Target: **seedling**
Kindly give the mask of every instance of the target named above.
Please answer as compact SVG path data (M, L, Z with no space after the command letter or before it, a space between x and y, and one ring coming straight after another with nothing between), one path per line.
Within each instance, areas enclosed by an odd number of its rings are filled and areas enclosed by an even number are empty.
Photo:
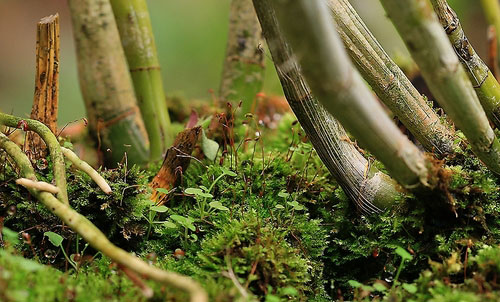
M65 250L62 245L64 238L60 235L56 233L48 231L44 233L44 236L48 237L49 241L56 247L60 248L63 254L66 259L75 270L76 272L78 269L77 263L66 254Z

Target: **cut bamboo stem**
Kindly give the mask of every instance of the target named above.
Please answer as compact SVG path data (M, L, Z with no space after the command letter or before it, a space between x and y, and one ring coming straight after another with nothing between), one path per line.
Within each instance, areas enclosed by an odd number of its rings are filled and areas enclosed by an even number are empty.
M261 47L263 41L261 29L252 4L252 0L231 0L229 27L227 46L219 94L223 101L237 102L242 100L242 113L252 112L255 108L256 94L262 90L265 68L265 57Z
M59 28L59 16L56 14L41 19L37 24L36 61L35 88L34 98L31 115L31 119L37 120L48 126L53 133L56 133L57 127L58 106L59 84L59 51L60 47ZM27 150L30 150L31 156L34 161L47 155L47 147L41 138L36 133L30 132L26 135L27 145Z
M145 262L112 244L107 238L94 224L67 205L60 202L51 194L47 192L40 191L28 186L28 191L42 203L54 214L60 218L63 222L76 232L94 248L113 261L130 269L136 273L143 276L165 284L185 291L189 293L191 302L207 302L208 300L206 293L202 287L196 282L190 278L173 272L168 272L149 265ZM0 148L5 150L14 161L19 168L23 177L36 182L36 176L29 160L19 147L7 138L4 134L0 133Z
M104 155L105 163L109 166L114 166L123 159L125 153L129 164L143 164L149 159L149 143L145 127L137 105L130 74L109 0L68 0L72 21L77 54L80 86L86 107L91 133L98 142L98 146Z
M500 175L500 144L489 124L488 120L469 79L434 12L429 2L416 0L381 0L386 11L402 37L432 93L445 111L466 136L474 152L490 170Z
M284 0L272 2L278 17L279 25L292 48L295 56L299 61L304 75L313 92L321 103L356 139L382 162L393 177L406 188L414 188L429 185L430 172L429 168L431 164L420 151L395 125L375 98L351 63L345 51L325 2L321 0ZM286 65L282 67L286 70Z
M254 5L265 37L287 100L301 125L323 162L341 186L346 194L364 214L374 213L391 206L400 194L397 183L385 174L379 171L368 162L348 138L347 134L338 121L334 119L314 97L311 92L301 73L300 69L280 31L274 11L269 0L254 0Z
M488 118L494 123L497 128L500 128L500 85L487 66L477 54L470 43L464 32L459 19L454 11L448 4L446 0L431 0L435 12L448 37L474 88L481 104Z
M53 163L53 172L56 185L60 190L57 196L59 200L65 204L68 204L66 176L65 164L63 155L60 149L60 145L58 140L56 137L48 127L39 121L28 119L24 119L6 114L0 112L0 124L8 127L21 129L24 131L32 131L38 134L43 139L45 144L48 146L50 155Z
M453 136L448 126L442 123L439 117L428 104L425 99L416 89L397 65L391 59L365 25L348 0L329 0L328 4L336 22L338 32L343 41L349 55L362 75L379 97L424 147L428 151L443 156L453 152Z
M162 156L172 142L172 135L170 129L170 122L164 90L163 83L154 36L152 30L148 8L145 0L111 0L111 3L119 32L122 44L128 63L135 90L137 101L147 130L150 143L150 158L153 160L160 160Z
M487 22L495 28L495 30L497 37L496 39L497 43L497 57L500 61L500 39L498 39L498 34L500 34L500 4L498 0L481 0L481 2L483 9ZM497 61L496 63L498 67L500 63L500 62Z

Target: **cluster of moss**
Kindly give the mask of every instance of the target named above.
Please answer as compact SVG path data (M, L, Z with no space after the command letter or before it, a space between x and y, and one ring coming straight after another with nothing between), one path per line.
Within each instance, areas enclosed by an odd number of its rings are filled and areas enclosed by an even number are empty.
M142 170L135 167L101 171L112 187L113 195L103 194L87 176L77 171L68 171L69 195L72 206L99 227L115 243L163 268L191 276L202 283L213 301L246 300L287 301L327 301L339 298L363 300L373 298L423 301L438 292L451 297L457 291L476 293L481 290L470 285L475 275L482 275L494 293L493 268L483 268L499 249L482 247L498 245L499 217L499 181L465 148L444 164L442 189L448 192L430 195L408 196L393 208L375 216L362 216L334 181L291 116L285 116L277 130L266 132L253 123L237 126L234 132L241 143L216 162L194 161L184 174L180 186L175 189L164 206L159 207L149 200L151 192L147 185L158 167ZM9 164L4 164L3 182L0 187L0 207L5 226L20 233L30 233L30 242L17 243L15 252L0 254L0 270L10 272L1 276L0 285L9 283L10 301L24 301L11 297L19 290L39 298L41 287L52 288L59 301L97 300L105 296L112 300L121 297L135 301L143 300L139 290L122 274L99 255L92 261L83 265L77 272L63 273L67 266L65 255L53 247L44 233L50 231L63 235L66 254L72 256L86 247L71 230L64 228L56 218L11 181L17 177ZM59 269L39 268L33 274L21 264L14 264L12 253L19 254ZM401 259L394 251L398 246L412 254L412 260L407 262L398 280L400 285L388 290L394 281ZM458 264L468 262L466 278L458 278L459 273L437 268L439 263L445 267L453 254ZM50 166L38 170L39 179L51 181ZM155 290L154 300L164 300L165 289L150 283ZM57 278L45 278L50 274L64 280L63 285L47 286ZM170 300L180 299L182 293L169 291ZM384 288L377 292L372 284L383 284ZM94 257L96 252L88 248L85 253ZM57 254L47 257L47 250L55 250ZM90 284L95 284L95 291L85 289ZM249 133L257 133L248 140L243 137ZM66 288L75 288L68 297ZM446 277L454 282L442 281ZM364 288L352 286L366 284Z

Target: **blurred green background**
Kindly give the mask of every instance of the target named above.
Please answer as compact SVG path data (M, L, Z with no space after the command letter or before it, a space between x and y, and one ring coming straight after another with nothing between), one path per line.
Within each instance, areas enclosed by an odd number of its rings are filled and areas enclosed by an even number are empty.
M179 95L195 99L209 99L208 89L218 90L225 50L228 21L229 0L151 0L148 1L166 89L168 95ZM29 116L34 90L35 33L36 23L42 17L59 12L61 19L60 115L59 120L61 124L86 116L78 85L75 53L68 9L65 0L0 0L0 110L22 116ZM390 55L397 54L407 55L405 48L381 8L377 0L351 0L353 4ZM456 0L449 2L457 11L463 22L469 38L482 57L486 52L486 26L478 1L470 0ZM282 94L273 66L269 60L264 91L270 94Z

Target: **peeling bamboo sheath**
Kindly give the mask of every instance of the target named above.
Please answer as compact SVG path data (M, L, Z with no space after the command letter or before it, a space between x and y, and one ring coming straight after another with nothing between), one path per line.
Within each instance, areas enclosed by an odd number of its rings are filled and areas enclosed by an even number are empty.
M168 113L160 67L158 59L154 36L152 31L148 8L145 0L111 0L111 3L116 22L120 35L121 41L127 60L132 80L134 85L136 98L147 130L150 143L150 158L153 160L160 160L162 156L172 142L172 135L170 132L170 119Z
M68 0L73 26L77 55L80 86L85 104L91 132L101 144L101 150L104 154L105 161L108 166L115 165L123 159L125 152L129 164L146 162L149 157L149 145L148 138L144 124L138 109L130 74L109 0Z
M365 25L348 0L328 0L328 4L336 22L338 32L343 41L349 55L364 78L374 90L378 96L391 110L424 147L428 151L442 156L453 152L453 136L448 127L442 123L439 117L429 106L422 95L418 92L405 75L386 53Z
M31 115L31 119L37 120L45 124L54 133L56 133L57 127L58 104L59 86L59 51L60 47L59 30L59 16L56 14L41 19L37 24L36 61L35 88L34 98ZM33 155L33 159L44 158L47 154L45 143L36 133L29 132L26 137L27 143L27 150L30 150Z
M432 4L440 22L444 29L461 63L467 73L482 106L489 119L494 123L497 128L500 128L500 85L492 74L487 66L476 53L466 36L456 14L448 4L446 0L431 0Z
M219 93L222 100L227 101L236 102L242 100L242 112L247 113L251 111L257 93L261 91L263 84L265 68L264 69L265 57L259 46L263 43L261 29L253 7L252 0L231 0L230 15L228 36L226 54L223 69L220 89Z
M56 215L67 225L81 236L94 248L98 250L115 262L129 268L133 271L139 274L157 281L186 291L191 295L190 302L204 302L208 301L207 295L201 286L190 278L176 273L165 271L149 265L143 261L129 253L113 245L101 231L87 219L72 209L66 204L59 202L51 193L39 191L31 187L27 187L28 191L49 209L52 213ZM36 182L36 177L30 162L26 156L18 146L7 138L4 134L0 133L0 148L5 150L10 157L14 160L21 171L22 176Z
M429 172L428 168L430 164L419 149L403 135L383 110L350 62L324 1L296 0L272 1L278 16L279 25L292 48L307 81L319 101L354 137L383 163L391 175L401 184L407 188L411 188L428 185Z
M500 175L500 144L489 124L488 120L468 77L457 56L428 1L412 0L380 0L385 9L407 46L413 58L419 67L431 91L445 111L453 120L457 126L466 136L474 152L489 169Z
M254 0L254 5L258 16L280 80L287 100L318 154L324 163L349 197L363 213L375 213L391 205L399 195L396 182L386 175L370 165L368 161L363 157L348 138L347 134L338 121L334 119L314 97L302 76L299 67L281 33L270 0Z

